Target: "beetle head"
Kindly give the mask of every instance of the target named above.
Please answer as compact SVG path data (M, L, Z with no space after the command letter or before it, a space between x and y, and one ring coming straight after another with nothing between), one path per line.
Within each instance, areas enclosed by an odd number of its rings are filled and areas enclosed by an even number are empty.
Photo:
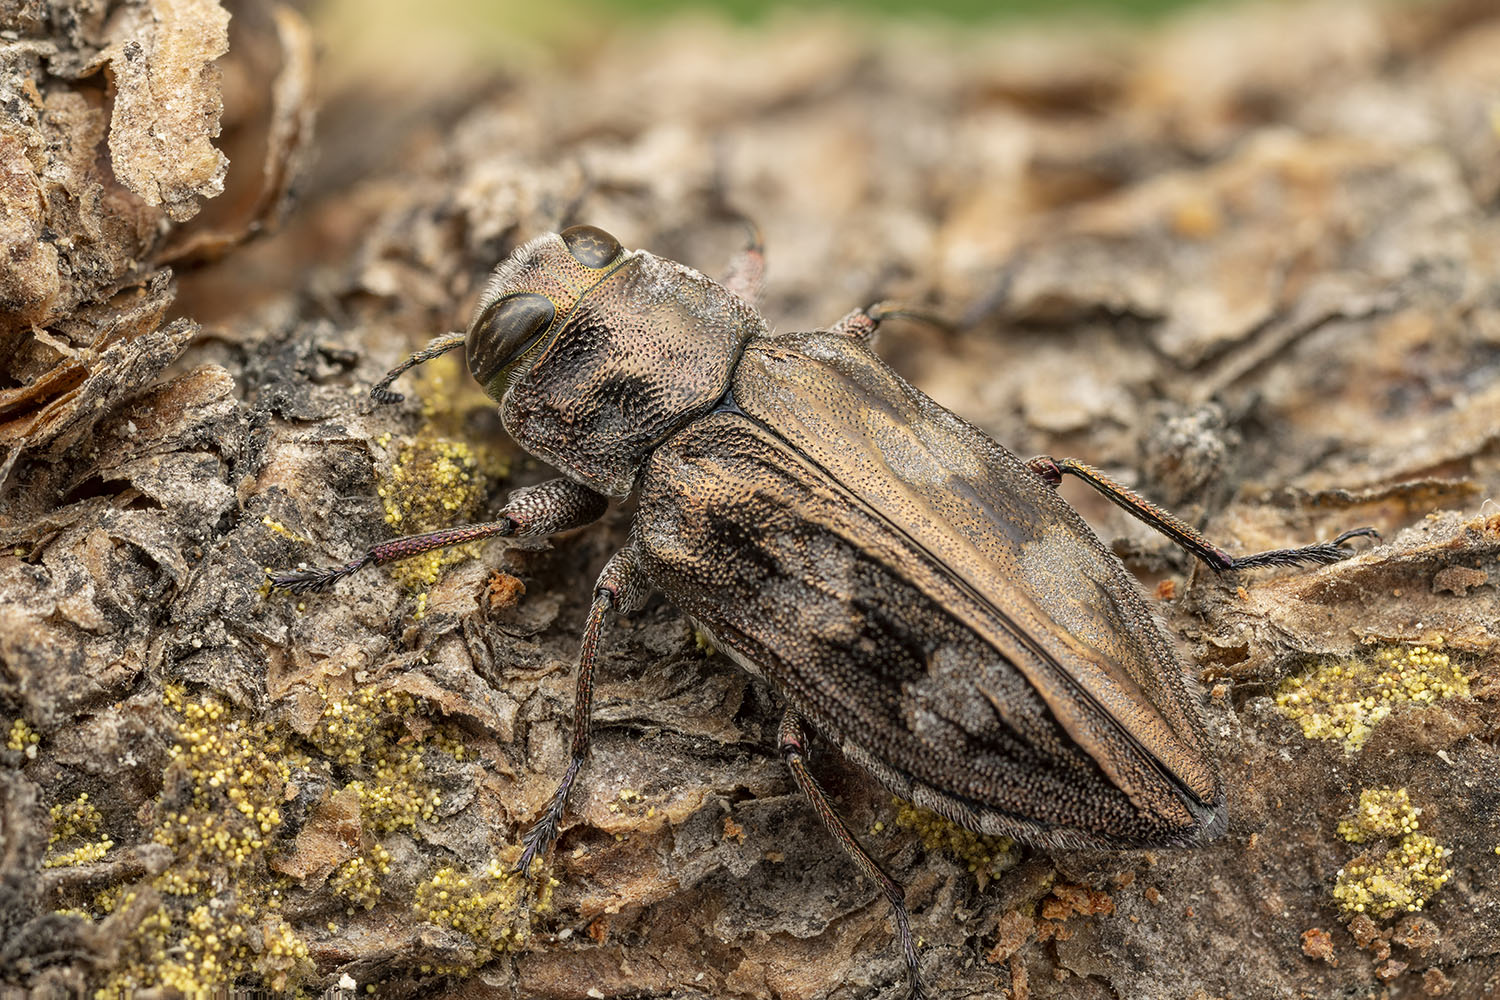
M611 235L591 226L577 226L528 242L497 267L479 297L464 343L472 374L498 403L505 427L522 447L596 490L613 496L629 493L646 454L684 423L711 408L723 396L746 339L766 330L754 308L700 272L642 251L627 251Z

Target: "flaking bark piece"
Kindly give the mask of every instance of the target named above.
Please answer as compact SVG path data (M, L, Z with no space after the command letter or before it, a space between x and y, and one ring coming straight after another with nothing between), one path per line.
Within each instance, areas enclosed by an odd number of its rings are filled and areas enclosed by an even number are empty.
M1433 584L1446 572L1464 568L1495 567L1500 558L1500 515L1470 517L1452 511L1436 514L1401 532L1389 545L1315 571L1247 581L1239 587L1220 588L1206 600L1216 629L1208 642L1226 655L1216 658L1215 672L1247 677L1293 656L1339 657L1357 654L1372 644L1429 644L1487 661L1500 651L1500 592L1494 587L1478 587L1461 596Z
M336 793L326 794L314 809L311 817L298 833L291 851L274 859L269 866L274 870L303 882L320 883L341 864L357 854L360 845L361 827L358 795L351 789L346 788Z
M219 252L271 226L283 215L304 160L313 124L313 49L307 25L291 7L250 0L128 0L107 4L92 0L51 0L45 3L0 6L0 131L0 363L31 372L50 355L36 346L36 332L63 321L88 303L101 301L169 261ZM204 202L225 207L181 226Z
M182 223L199 211L198 197L216 197L223 189L228 160L210 141L219 135L223 107L219 70L213 63L227 52L229 13L213 0L152 0L149 13L140 10L136 17L150 16L153 26L144 32L134 30L110 53L110 73L116 89L109 144L114 176L149 205L163 207L171 219Z
M242 4L231 23L231 45L237 71L226 84L226 123L233 115L233 124L221 144L241 168L227 174L223 196L210 201L196 224L178 232L162 253L165 260L214 260L250 237L278 225L291 203L293 184L306 166L315 118L315 43L309 23L289 5ZM271 78L271 87L249 86L266 78ZM259 174L250 171L256 156L261 160Z
M83 341L87 346L80 349L54 339L57 361L29 384L0 392L0 493L5 491L6 481L18 457L25 451L54 462L62 453L83 439L109 408L152 381L179 356L198 331L198 324L184 318L159 326L171 298L168 272L159 272L144 286L124 293L82 317L71 339ZM0 526L7 524L13 511L7 506L0 514Z

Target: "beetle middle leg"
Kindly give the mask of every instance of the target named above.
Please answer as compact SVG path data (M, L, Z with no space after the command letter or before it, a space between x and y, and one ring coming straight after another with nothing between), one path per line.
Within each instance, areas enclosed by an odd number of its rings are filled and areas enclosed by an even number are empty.
M928 312L909 308L896 301L880 301L869 306L854 309L839 320L827 331L832 334L846 336L868 343L872 341L881 323L890 318L898 316L928 324L944 331L952 331L952 325L938 316Z
M360 557L340 567L328 569L299 570L269 574L272 585L297 593L320 589L365 567L491 536L529 537L551 534L591 523L599 519L607 508L607 498L569 479L559 478L512 492L497 521L458 526L429 533L392 539L370 548Z
M1237 557L1216 546L1197 530L1167 511L1092 467L1075 459L1057 459L1047 456L1037 456L1027 461L1028 467L1055 488L1064 474L1071 474L1083 480L1099 493L1133 516L1166 535L1175 543L1191 553L1217 572L1267 566L1321 565L1336 562L1349 556L1348 541L1357 537L1380 538L1374 527L1364 527L1346 531L1331 540L1300 547L1270 550Z
M648 590L639 565L639 558L633 540L630 545L612 556L597 580L592 603L582 637L577 671L572 740L569 763L560 784L543 816L524 834L522 854L513 871L529 875L533 860L545 854L556 838L569 794L589 751L592 692L592 677L604 624L610 614L631 614L643 607Z
M747 217L740 216L747 229L747 243L731 260L728 270L721 284L749 304L758 307L764 291L765 260L763 239L759 227Z
M807 766L807 741L802 719L796 711L790 709L784 714L778 733L781 752L798 786L810 801L824 826L865 875L879 885L892 908L898 936L911 984L910 1000L923 1000L925 993L921 984L917 953L904 900L904 888L881 868L859 843L837 813Z

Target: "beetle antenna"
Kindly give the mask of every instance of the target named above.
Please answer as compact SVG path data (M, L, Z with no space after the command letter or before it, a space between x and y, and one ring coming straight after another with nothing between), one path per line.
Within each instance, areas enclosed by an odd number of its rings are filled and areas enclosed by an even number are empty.
M405 361L391 370L370 388L370 396L376 403L395 403L405 399L403 394L391 391L387 388L402 374L414 367L464 345L467 335L462 332L453 332L433 338L425 348L413 354Z

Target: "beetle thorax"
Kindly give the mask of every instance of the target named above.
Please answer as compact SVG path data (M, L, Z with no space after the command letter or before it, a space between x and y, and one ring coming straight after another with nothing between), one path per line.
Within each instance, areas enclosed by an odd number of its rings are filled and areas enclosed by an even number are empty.
M586 291L558 322L558 329L528 369L509 384L501 400L502 421L521 447L599 492L620 497L632 491L640 467L650 451L688 421L712 408L723 395L747 339L766 332L764 322L751 306L698 271L638 250Z

